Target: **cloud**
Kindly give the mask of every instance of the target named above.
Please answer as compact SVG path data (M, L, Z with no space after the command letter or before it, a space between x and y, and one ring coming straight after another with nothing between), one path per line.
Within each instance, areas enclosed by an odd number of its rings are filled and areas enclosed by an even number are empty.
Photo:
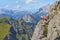
M5 8L8 8L10 6L6 5Z
M20 3L18 2L20 1L16 1L16 4Z
M20 8L20 4L19 1L16 1L16 8Z
M28 4L32 2L34 0L26 0L26 4Z
M37 3L37 0L26 0L26 4L33 3Z

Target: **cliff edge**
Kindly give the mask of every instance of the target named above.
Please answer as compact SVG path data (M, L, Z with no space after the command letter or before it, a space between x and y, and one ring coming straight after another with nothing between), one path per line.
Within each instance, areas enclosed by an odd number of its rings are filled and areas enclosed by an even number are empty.
M42 17L42 20L39 22L38 23L36 27L33 35L31 40L60 40L60 1L56 1L55 3L50 6L50 9L48 13L48 16Z

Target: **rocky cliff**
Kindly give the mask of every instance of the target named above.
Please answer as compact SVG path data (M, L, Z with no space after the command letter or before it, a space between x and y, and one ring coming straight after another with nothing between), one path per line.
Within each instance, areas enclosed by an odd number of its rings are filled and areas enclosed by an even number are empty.
M60 9L60 1L56 1L55 3L50 6L50 11L49 9L48 15L43 21L43 19L39 22L38 23L36 27L33 35L31 40L60 40L60 11L59 13ZM48 17L48 18L47 19L47 17Z

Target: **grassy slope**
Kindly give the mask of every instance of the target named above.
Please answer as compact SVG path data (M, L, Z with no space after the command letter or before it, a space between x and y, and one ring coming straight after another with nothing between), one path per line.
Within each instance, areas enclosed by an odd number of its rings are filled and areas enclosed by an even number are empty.
M9 32L8 32L10 28L10 25L3 22L4 23L0 23L0 40L3 40L4 38Z

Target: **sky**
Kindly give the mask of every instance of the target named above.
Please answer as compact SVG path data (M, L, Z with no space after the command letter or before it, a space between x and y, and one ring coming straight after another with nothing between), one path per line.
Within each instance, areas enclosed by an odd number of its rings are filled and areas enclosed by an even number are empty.
M56 0L0 0L0 7L5 8L10 8L14 9L27 10L32 10L30 11L35 10L39 9L39 8L49 4L51 4Z

